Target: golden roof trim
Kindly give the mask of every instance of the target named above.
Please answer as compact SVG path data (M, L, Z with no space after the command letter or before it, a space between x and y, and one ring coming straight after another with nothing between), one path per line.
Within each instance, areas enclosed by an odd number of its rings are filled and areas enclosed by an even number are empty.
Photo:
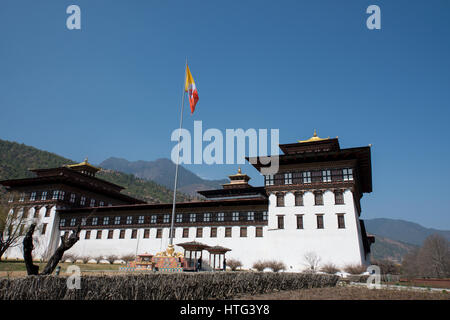
M306 140L298 140L299 143L313 142L317 141L321 141L330 139L329 137L327 138L321 138L317 136L316 128L315 130L314 128L314 133L312 137L310 139Z
M92 165L88 162L88 158L87 158L82 162L77 164L67 165L66 166L66 167L71 168L79 167L82 166L86 166L96 170L99 171L102 169L97 167L96 167Z

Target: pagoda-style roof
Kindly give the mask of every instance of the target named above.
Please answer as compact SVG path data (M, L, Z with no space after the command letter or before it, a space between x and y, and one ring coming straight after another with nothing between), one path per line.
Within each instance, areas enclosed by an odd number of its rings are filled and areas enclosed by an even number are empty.
M34 186L52 184L64 184L103 194L119 199L131 204L144 203L146 202L126 195L119 192L124 188L115 184L96 177L92 175L88 175L77 170L65 166L63 167L40 169L31 169L29 170L37 175L37 177L29 178L5 180L0 182L0 184L9 188L16 188Z
M187 242L178 244L176 245L182 247L184 250L189 251L202 251L202 250L210 248L208 245L195 241L190 241L192 242Z
M96 167L92 165L88 162L88 158L86 158L83 162L76 164L66 165L66 167L71 168L69 169L75 170L88 175L95 176L95 173L101 170L101 169Z
M206 249L210 254L224 254L229 251L233 251L231 249L220 246L214 246Z

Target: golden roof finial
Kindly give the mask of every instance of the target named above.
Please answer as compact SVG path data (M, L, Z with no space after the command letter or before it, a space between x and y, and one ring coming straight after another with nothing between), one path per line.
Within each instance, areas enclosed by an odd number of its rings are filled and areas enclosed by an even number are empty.
M87 164L88 160L88 156L86 156L84 160L84 162L86 162Z
M241 167L239 167L238 170L238 174L241 174Z
M317 136L317 132L315 128L314 131L313 137L309 138L311 139L305 140L298 140L299 143L310 142L325 140L329 139L329 137L327 138L321 138Z

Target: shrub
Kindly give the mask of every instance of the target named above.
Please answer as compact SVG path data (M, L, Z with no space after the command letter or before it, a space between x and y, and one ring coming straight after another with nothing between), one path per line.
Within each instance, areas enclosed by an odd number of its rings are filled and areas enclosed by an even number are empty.
M265 261L259 260L255 262L252 267L258 271L260 271L260 272L267 268L268 268L268 266L267 261Z
M111 264L115 263L113 262L120 259L115 255L110 255L108 256L107 256L103 259L106 260Z
M344 271L353 275L359 275L367 271L367 266L359 264L350 264L344 267Z
M223 272L209 273L158 273L120 276L85 276L81 278L81 290L69 290L66 285L67 277L59 276L32 276L21 278L0 280L0 300L18 299L25 300L45 299L59 300L63 299L104 300L182 300L231 299L240 295L251 295L267 293L282 290L294 290L319 287L336 286L339 276L320 274L280 273L246 272L227 273Z
M272 269L273 272L278 272L282 270L286 270L286 266L283 262L279 261L272 260L267 262L266 263L268 268Z
M320 268L320 271L330 274L334 274L340 271L337 267L337 266L331 263L328 263L324 265Z
M133 261L135 261L135 255L133 254L127 254L129 255L125 255L120 258L126 262Z
M79 260L83 260L82 261L84 264L89 263L87 262L93 258L89 256L84 256L76 258Z
M232 271L235 271L237 268L242 267L242 262L240 260L234 259L229 259L226 261L226 265L230 267Z
M75 263L76 260L79 259L78 257L73 254L69 253L65 253L61 259L61 262L65 262L70 259L71 263Z
M376 266L380 267L380 273L384 275L389 274L393 275L397 275L400 274L400 266L399 266L392 261L387 259L382 259L384 260L378 260L372 261L372 265L378 265Z

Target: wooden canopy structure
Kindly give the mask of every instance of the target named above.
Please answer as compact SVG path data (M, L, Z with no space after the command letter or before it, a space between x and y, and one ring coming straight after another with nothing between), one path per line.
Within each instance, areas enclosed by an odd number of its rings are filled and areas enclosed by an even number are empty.
M184 256L187 261L187 268L191 270L195 270L196 269L196 265L198 258L202 259L202 256L203 250L210 248L208 245L195 241L190 241L192 242L187 242L178 244L176 244L184 249Z
M213 270L220 269L218 270L223 270L223 260L224 262L226 252L231 251L231 249L219 246L212 246L214 247L209 247L206 249L209 253L209 263L213 269ZM212 263L211 265L211 261L212 259Z

